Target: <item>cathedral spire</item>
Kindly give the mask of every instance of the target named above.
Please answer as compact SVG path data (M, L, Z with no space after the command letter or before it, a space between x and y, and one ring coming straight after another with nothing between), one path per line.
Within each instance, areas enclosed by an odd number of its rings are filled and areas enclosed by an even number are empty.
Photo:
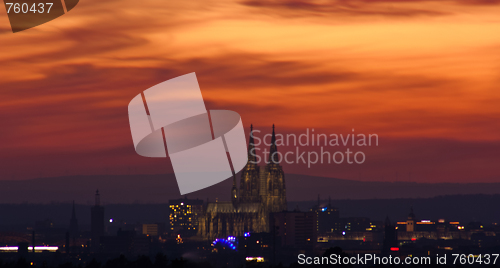
M387 214L385 222L385 226L391 226L391 222L389 217Z
M100 206L100 196L98 188L96 191L95 198L95 204L96 208L98 206Z
M248 151L248 162L252 164L257 164L256 157L256 150L254 145L253 126L251 123L250 132L249 142Z
M72 219L75 219L76 217L75 206L75 202L73 199L72 210Z
M279 162L279 157L277 148L276 143L275 129L275 125L273 124L272 128L273 128L272 134L270 151L269 158L269 163L278 164Z
M272 137L271 144L275 144L276 140L275 133L275 126L273 123L272 129L273 129L272 133Z

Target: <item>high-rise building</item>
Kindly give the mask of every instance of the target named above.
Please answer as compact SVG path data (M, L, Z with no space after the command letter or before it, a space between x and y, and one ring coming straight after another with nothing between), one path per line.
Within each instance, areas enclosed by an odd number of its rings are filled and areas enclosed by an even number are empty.
M70 220L69 235L71 239L75 240L78 236L79 229L78 228L78 221L76 217L75 204L74 200L73 202L72 209L72 215Z
M202 217L200 217L198 235L204 238L209 239L220 237L235 236L242 236L247 232L269 232L269 219L270 213L275 212L286 211L287 207L286 193L284 172L278 160L275 130L273 124L273 129L268 163L262 167L258 165L254 144L253 127L251 126L248 151L248 161L241 173L239 192L236 183L236 176L233 176L233 185L230 192L231 201L227 202L218 202L208 203Z
M91 209L91 245L94 251L99 250L100 239L105 233L104 209L104 207L100 205L100 197L99 190L97 190L95 196L95 205Z
M317 220L315 212L286 211L282 212L271 213L270 220L270 225L271 233L273 233L279 243L277 245L303 248L309 246L314 246L317 240L317 227L316 229Z
M322 206L318 195L318 204L310 210L316 213L317 222L316 226L318 234L324 235L324 234L341 230L342 228L342 222L340 221L339 212L338 208L332 206L330 198L328 205L323 205Z
M203 208L203 201L198 199L188 199L187 196L184 198L172 200L169 200L169 224L170 232L182 233L184 235L196 235L198 228L198 217L202 214Z

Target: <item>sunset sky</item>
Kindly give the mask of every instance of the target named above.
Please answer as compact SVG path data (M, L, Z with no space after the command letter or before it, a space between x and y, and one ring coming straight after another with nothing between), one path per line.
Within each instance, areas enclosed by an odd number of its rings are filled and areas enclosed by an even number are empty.
M196 72L207 109L232 109L240 114L247 132L251 123L263 133L269 133L274 122L278 133L304 133L308 127L318 133L351 134L354 127L356 133L379 135L379 146L355 149L365 151L367 161L361 165L284 165L285 173L292 173L370 181L467 182L500 182L500 16L500 1L474 0L399 1L389 0L317 0L303 1L281 0L216 1L208 0L178 1L82 0L75 8L63 16L40 26L13 34L4 8L0 10L0 179L5 180L80 174L135 174L172 172L169 160L140 157L134 150L128 122L127 106L132 98L149 87L180 75ZM345 151L346 147L328 149Z

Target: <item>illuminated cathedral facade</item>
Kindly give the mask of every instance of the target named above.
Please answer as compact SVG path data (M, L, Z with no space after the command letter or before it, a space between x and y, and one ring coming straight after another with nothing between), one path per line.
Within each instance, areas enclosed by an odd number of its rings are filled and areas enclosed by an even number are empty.
M251 127L248 150L248 161L241 174L240 185L238 190L235 176L233 176L233 185L230 192L231 196L231 202L213 202L207 204L203 215L199 217L198 236L208 239L231 236L241 236L248 232L269 232L269 215L273 212L279 212L287 210L285 178L283 170L278 160L275 132L273 124L273 129L268 162L263 166L258 165L254 143L253 128Z

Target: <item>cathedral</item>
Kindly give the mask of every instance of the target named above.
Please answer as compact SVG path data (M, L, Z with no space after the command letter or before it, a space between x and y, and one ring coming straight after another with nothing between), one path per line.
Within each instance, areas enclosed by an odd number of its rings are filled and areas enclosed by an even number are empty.
M198 232L198 236L207 239L211 239L230 236L241 236L248 232L269 232L269 215L273 212L287 211L285 180L283 169L279 164L277 150L275 133L273 124L272 135L268 163L264 166L259 166L257 162L256 151L254 145L253 128L251 126L248 150L248 161L241 174L239 191L236 182L236 176L233 176L233 185L230 192L231 198L231 202L215 202L207 204L203 215L199 216Z

